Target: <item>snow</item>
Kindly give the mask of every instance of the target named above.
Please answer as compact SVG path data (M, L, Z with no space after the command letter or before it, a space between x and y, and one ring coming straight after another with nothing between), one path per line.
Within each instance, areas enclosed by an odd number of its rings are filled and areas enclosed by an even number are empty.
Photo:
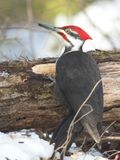
M0 77L2 77L7 78L9 75L9 73L4 71L2 72L0 72Z
M92 149L88 152L86 152L86 153L80 150L78 149L80 148L74 148L73 150L72 148L72 153L74 153L70 156L66 156L65 155L64 160L109 160L106 158L104 158L102 154L93 148L94 149ZM60 159L60 154L57 153L56 155L57 159Z
M30 132L28 136L27 134L27 130L23 130L19 132L11 132L7 134L3 133L0 132L0 160L6 160L7 158L11 160L39 160L40 157L44 158L48 159L47 158L51 157L51 156L53 153L54 146L49 144L50 143L42 139L40 139L38 135L33 132Z
M106 160L108 159L98 156L94 156L90 154L86 153L86 154L83 152L77 152L77 153L72 155L71 157L71 160ZM68 160L68 159L64 159L67 160ZM69 159L69 160L70 160L70 159Z
M54 146L49 144L49 142L39 138L39 137L35 132L34 130L25 130L25 129L20 131L14 132L4 133L0 132L0 160L40 160L40 158L44 158L47 159L51 157L53 153L54 147ZM103 158L102 154L93 148L86 153L83 152L73 143L69 151L74 154L70 155L72 156L66 156L65 155L64 160L102 160L108 160L105 158ZM60 153L57 152L56 155L56 159L60 158Z

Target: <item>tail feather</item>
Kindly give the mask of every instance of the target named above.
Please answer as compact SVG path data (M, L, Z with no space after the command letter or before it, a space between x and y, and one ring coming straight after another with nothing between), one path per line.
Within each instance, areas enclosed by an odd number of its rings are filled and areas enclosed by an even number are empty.
M55 143L55 149L59 148L63 143L64 145L65 140L66 142L67 137L68 129L72 120L74 116L74 114L69 114L62 122L58 128L57 128L53 134L51 141L51 143ZM76 136L76 134L80 132L81 130L82 132L83 127L79 124L81 123L77 123L77 125L76 123L73 129L72 136L67 146L67 149L69 149L69 148L73 142Z
M101 138L99 132L97 128L97 126L92 126L94 125L87 123L85 123L83 124L84 128L94 140L97 144L100 144Z
M70 124L73 118L73 115L70 115L68 116L64 119L60 125L55 131L53 134L51 141L51 143L55 143L55 149L56 149L62 145L65 141L67 137L67 132Z
M58 136L59 135L63 134L63 130L62 132L63 129L65 133L68 129L69 127L69 125L71 122L74 116L74 114L70 113L63 119L63 120L60 124L55 130L52 136L50 144L51 143L52 144L53 142L54 144Z

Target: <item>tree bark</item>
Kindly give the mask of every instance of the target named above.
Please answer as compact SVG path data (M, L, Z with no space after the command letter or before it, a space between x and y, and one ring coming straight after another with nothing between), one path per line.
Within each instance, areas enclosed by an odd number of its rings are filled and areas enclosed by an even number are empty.
M32 61L27 60L19 61L6 62L0 63L0 131L11 131L26 128L39 128L43 131L49 131L56 127L60 122L67 112L66 106L61 105L54 95L54 86L50 84L52 84L52 79L54 79L55 73L55 64L56 58L51 58L49 59L40 59ZM120 122L120 53L108 52L102 52L100 50L98 55L93 55L98 63L101 73L103 81L104 93L104 104L105 108L104 115L104 122L109 124L114 121Z

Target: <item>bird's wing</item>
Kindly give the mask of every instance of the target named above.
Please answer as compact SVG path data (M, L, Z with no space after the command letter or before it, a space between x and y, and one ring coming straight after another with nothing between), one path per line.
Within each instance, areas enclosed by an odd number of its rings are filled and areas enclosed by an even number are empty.
M95 61L90 55L83 53L75 52L71 52L71 53L61 56L57 63L56 70L56 83L57 81L59 87L69 106L76 112L88 96L97 82L101 79L98 67ZM90 98L87 102L87 103L93 107L93 112L87 116L89 122L97 124L97 122L101 122L102 120L103 106L103 97L102 84L100 83L97 87L94 92ZM83 108L80 112L79 116L81 116L87 112L91 108L84 108L83 106Z

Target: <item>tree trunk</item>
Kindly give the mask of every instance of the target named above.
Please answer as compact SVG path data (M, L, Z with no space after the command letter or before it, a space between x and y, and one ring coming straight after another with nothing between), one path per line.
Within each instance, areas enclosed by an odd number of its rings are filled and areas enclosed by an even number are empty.
M38 59L40 60L30 61L26 60L22 61L18 61L6 62L0 63L0 131L11 131L26 128L40 128L44 131L49 131L56 127L65 115L67 111L66 107L61 105L54 95L54 87L51 85L52 83L51 77L53 79L55 75L55 59ZM105 108L104 115L104 122L109 124L114 121L120 122L120 53L108 52L102 52L100 51L98 55L93 55L98 62L101 73L103 79L104 95L104 104Z

